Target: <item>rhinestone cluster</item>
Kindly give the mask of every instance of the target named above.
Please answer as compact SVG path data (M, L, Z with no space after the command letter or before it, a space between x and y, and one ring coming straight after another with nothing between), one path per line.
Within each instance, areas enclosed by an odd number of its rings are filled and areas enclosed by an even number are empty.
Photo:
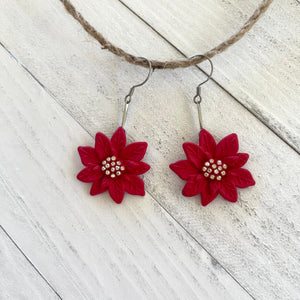
M101 164L102 164L101 170L106 174L104 175L111 177L111 178L115 178L117 176L121 176L123 171L125 170L125 166L123 166L121 161L117 160L118 159L114 156L110 156L112 157L107 157L105 161L104 159Z
M202 168L203 173L204 171L204 176L212 180L216 180L215 179L219 181L221 180L224 175L225 177L226 173L227 165L222 163L222 161L220 160L215 161L214 159L210 159L210 160L205 162L203 167Z

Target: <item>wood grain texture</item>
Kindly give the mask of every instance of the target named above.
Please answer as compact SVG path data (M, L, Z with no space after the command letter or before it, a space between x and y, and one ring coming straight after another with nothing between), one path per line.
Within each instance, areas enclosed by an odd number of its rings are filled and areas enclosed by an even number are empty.
M89 185L77 181L76 174L81 167L76 148L78 144L92 144L94 139L69 115L1 47L0 52L0 77L6 79L0 83L1 114L0 125L1 142L0 147L1 162L0 167L0 196L1 202L0 219L3 226L44 276L64 299L238 299L251 299L248 293L187 233L157 204L149 194L145 197L126 197L124 205L116 205L107 194L96 197L89 197Z
M6 234L0 226L0 299L59 299L59 297L40 276L40 275L18 249Z
M300 43L299 39L300 31L300 5L295 1L275 0L266 13L244 38L220 55L214 57L215 69L213 77L217 82L275 132L300 153L300 123L299 119L300 111L299 99L300 89ZM193 0L188 1L176 0L171 2L166 0L143 1L133 0L121 0L130 8L185 55L190 56L197 53L203 53L217 45L236 32L245 22L262 0L242 2L243 1Z
M198 128L195 108L191 102L196 84L205 77L194 67L188 70L154 72L150 82L136 93L129 111L127 130L132 140L146 140L149 144L147 159L153 167L145 179L148 192L200 243L257 299L296 299L300 293L299 254L299 197L300 189L298 181L300 173L299 156L220 87L211 82L206 85L203 94L205 101L203 105L205 125L218 139L234 131L240 136L240 152L250 152L250 160L247 166L252 172L257 182L257 186L240 192L240 201L234 205L219 199L204 209L199 204L199 198L185 199L179 194L184 183L169 171L168 164L184 157L181 145L183 141L196 141ZM86 129L93 135L100 130L111 135L119 123L123 98L131 85L142 79L146 70L123 63L107 52L99 50L99 46L66 14L57 0L20 2L3 0L0 11L0 29L3 42L51 92L59 103ZM73 2L90 21L114 42L135 54L143 53L150 57L177 57L178 53L117 1L84 2ZM98 207L104 199L93 200L95 213L106 219L101 225L112 217ZM136 202L131 198L124 202L133 209L140 202L139 209L147 209L147 201ZM74 144L92 143L91 139L87 139L70 132ZM69 168L75 173L79 166L73 166L73 159L65 162L60 172ZM216 69L222 69L227 62L214 60ZM75 198L71 191L66 197L70 207ZM76 191L81 199L84 195L80 184ZM61 242L58 238L54 245L62 250ZM10 15L11 10L17 16L14 20ZM109 25L109 20L114 20L113 26ZM16 230L17 240L22 240ZM80 219L82 211L75 216ZM79 270L70 270L77 275ZM62 224L68 228L68 221ZM253 87L249 88L249 92L253 92ZM13 31L15 36L10 38ZM51 188L46 192L51 193Z

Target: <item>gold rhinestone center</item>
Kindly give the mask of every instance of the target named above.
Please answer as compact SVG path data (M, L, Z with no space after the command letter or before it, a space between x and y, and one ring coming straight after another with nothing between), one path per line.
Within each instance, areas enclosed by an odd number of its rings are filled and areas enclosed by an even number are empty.
M117 160L118 159L114 156L107 157L107 158L101 162L102 167L101 168L105 175L112 178L116 178L116 176L121 176L124 171L125 171L125 167L122 163L121 161Z
M216 160L211 158L203 164L202 170L204 177L205 177L211 180L216 180L220 181L226 174L227 165L220 160Z

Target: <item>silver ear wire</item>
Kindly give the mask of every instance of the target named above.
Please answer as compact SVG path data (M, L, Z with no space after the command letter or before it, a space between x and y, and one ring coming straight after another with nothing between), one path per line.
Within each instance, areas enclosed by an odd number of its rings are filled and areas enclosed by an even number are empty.
M211 60L208 56L200 54L198 54L187 58L190 59L191 59L198 56L204 57L209 61L211 68L210 74L207 76L206 80L205 80L198 85L196 89L196 94L193 98L194 103L197 104L198 116L199 120L200 130L203 129L202 115L201 110L200 104L202 100L201 93L201 86L210 80L212 76L213 72L213 64Z
M149 66L149 70L146 79L142 82L131 87L129 92L125 97L124 101L125 103L122 120L122 125L120 126L124 127L128 110L128 107L131 101L132 96L135 90L135 88L139 87L145 84L149 79L151 75L153 70L152 65L150 60L149 60L145 57L138 57L147 61L147 62Z

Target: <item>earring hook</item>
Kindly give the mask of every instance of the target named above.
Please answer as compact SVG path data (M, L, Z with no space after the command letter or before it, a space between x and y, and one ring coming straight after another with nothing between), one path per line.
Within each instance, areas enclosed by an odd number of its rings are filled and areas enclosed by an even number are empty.
M196 89L196 94L193 98L194 103L197 104L198 114L199 122L201 131L203 129L203 125L201 109L200 104L202 100L201 93L201 86L210 80L212 76L213 72L213 64L211 60L208 56L200 54L198 54L187 58L190 59L200 56L205 58L209 61L211 68L210 74L207 76L206 80L205 80L199 84L198 85Z
M129 92L126 96L125 99L125 103L129 104L131 102L131 98L135 90L135 88L139 87L145 84L149 79L152 73L152 64L150 60L149 60L145 57L138 57L147 61L149 68L149 70L147 76L144 81L131 87L130 91Z
M151 61L149 60L145 57L138 57L145 60L148 62L149 70L147 76L144 81L131 87L129 92L125 97L124 102L125 100L125 103L122 120L122 125L120 126L124 127L128 110L128 105L130 104L132 96L136 88L141 86L145 84L149 79L151 75L153 70Z
M211 69L210 73L204 81L199 84L198 85L196 89L196 94L193 99L195 104L196 104L200 103L202 99L201 96L201 86L210 80L212 76L214 68L213 69L213 64L211 59L206 55L198 54L197 54L188 58L189 60L199 56L202 57L206 58L209 61Z

